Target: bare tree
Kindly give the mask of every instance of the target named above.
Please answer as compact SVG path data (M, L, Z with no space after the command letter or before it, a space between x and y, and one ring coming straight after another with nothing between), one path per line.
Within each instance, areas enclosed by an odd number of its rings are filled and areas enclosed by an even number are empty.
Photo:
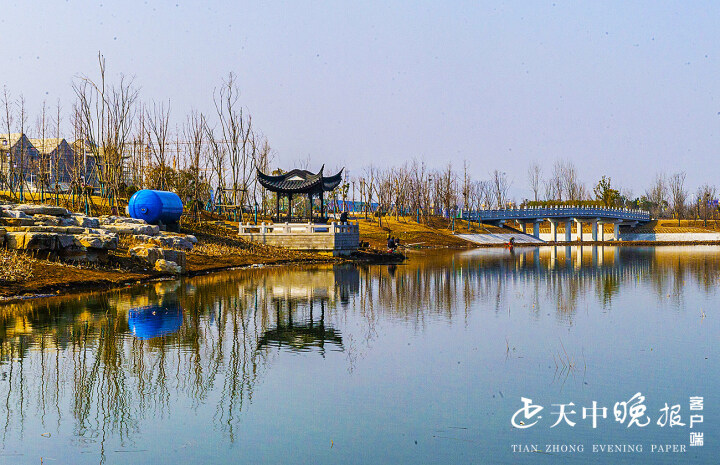
M66 183L68 175L67 171L69 168L67 165L68 160L66 158L61 165L60 154L61 131L60 129L61 121L61 112L62 108L59 98L56 104L55 131L56 129L55 137L58 144L55 154L53 161L52 159L53 164L54 180L54 192L56 205L59 205L59 185L61 177L61 168L63 172L62 177Z
M108 86L106 82L106 63L102 54L98 53L99 70L100 76L97 82L84 75L73 81L73 88L78 100L78 106L85 144L95 160L96 174L103 190L103 194L110 199L110 205L113 212L117 212L117 201L122 180L125 160L125 147L130 137L134 115L134 106L138 96L138 91L133 84L133 79L129 79L121 74L118 84Z
M541 181L541 167L538 162L533 162L528 169L528 178L529 184L534 195L534 201L537 202L538 200L538 194L540 189Z
M27 115L25 105L25 97L21 94L17 101L18 109L18 131L20 135L19 141L18 162L17 171L19 191L19 202L25 202L25 189L27 181L26 176L30 162L28 154L29 147L26 142L25 131L27 120Z
M664 174L658 173L656 175L653 183L646 193L646 197L650 205L650 212L653 217L658 218L663 214L668 205L668 185Z
M695 201L698 215L703 219L705 228L707 225L707 220L717 208L717 203L715 202L716 192L716 188L708 184L704 184L698 188Z
M206 133L205 128L206 124L204 115L192 110L186 121L184 130L186 139L189 145L189 169L191 180L191 207L193 218L197 221L199 217L199 211L202 200L203 173L205 170L205 137Z
M41 114L40 114L36 123L38 135L40 136L38 151L38 156L35 162L36 185L39 185L41 202L45 202L45 192L49 190L51 161L51 145L47 143L47 136L46 131L47 123L46 112L47 108L46 101L43 101Z
M218 142L215 136L215 130L208 125L206 120L205 128L206 138L209 148L209 161L211 177L210 175L210 183L215 179L216 188L214 201L217 203L223 201L220 197L225 190L225 176L226 154L225 145Z
M15 168L14 157L12 151L11 130L14 118L13 112L11 109L11 98L5 85L3 88L2 103L4 112L3 113L3 129L6 129L7 135L7 151L5 151L3 147L3 153L5 160L0 161L0 168L2 168L2 179L3 183L10 192L10 193L14 198L15 176Z
M570 161L563 162L563 169L565 192L567 199L571 201L577 201L584 200L588 197L584 186L580 181L574 164Z
M146 114L147 118L148 136L150 151L153 157L157 174L157 178L152 181L156 184L153 187L165 190L169 190L169 155L168 151L169 137L170 102L166 108L164 102L160 104L153 102L153 108L151 113L148 109Z
M471 179L468 172L468 165L467 161L463 161L463 181L462 188L463 208L468 209L469 207L472 185Z
M252 118L246 114L238 102L239 98L239 91L234 73L230 73L228 79L224 81L219 90L215 92L214 98L215 106L219 121L224 143L227 147L233 195L233 201L235 205L243 205L247 198L249 181L253 174L255 163L255 146L251 143L252 127Z
M508 199L507 192L508 194L509 185L506 173L494 170L491 177L491 182L492 190L495 202L498 208L506 206Z
M686 173L681 171L672 175L668 180L668 184L672 201L672 209L674 214L678 220L678 225L680 225L680 221L685 209L685 205L687 198L687 193L684 187Z

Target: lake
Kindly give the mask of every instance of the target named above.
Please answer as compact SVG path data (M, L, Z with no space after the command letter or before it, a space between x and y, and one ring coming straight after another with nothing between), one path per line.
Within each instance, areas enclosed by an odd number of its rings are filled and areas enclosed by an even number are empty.
M585 246L414 253L401 265L328 265L252 268L139 286L110 292L24 301L0 306L0 463L148 463L295 464L466 463L716 464L719 451L718 394L720 247L595 247Z

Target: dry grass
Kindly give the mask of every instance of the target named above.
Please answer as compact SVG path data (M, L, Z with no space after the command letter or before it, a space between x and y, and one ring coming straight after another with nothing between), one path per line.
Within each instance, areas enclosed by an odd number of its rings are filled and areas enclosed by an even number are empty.
M0 282L20 282L28 280L32 277L32 266L35 259L22 253L0 249Z
M215 257L223 256L238 255L243 253L247 253L247 249L237 247L237 246L220 243L198 243L193 248L192 252L197 254Z

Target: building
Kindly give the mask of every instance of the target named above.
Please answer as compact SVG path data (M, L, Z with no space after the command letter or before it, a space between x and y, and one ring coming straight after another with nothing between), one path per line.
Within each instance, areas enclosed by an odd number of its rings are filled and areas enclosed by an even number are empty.
M56 183L70 184L72 177L72 171L75 165L75 152L68 142L62 138L48 138L44 139L28 139L38 152L38 161L35 171L38 176L44 174L50 186Z
M26 183L32 184L35 177L32 168L37 166L40 157L38 151L25 134L19 133L0 134L0 183L4 186L14 186L19 185L20 180L20 176L24 176Z

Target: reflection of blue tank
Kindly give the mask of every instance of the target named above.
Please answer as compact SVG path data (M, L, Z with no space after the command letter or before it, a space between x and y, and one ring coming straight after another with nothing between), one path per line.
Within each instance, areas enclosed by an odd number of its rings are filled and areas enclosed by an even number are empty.
M130 198L127 211L132 218L141 219L145 220L148 224L156 224L160 222L167 224L177 223L183 211L183 205L179 196L172 192L142 189L138 191Z
M179 330L182 324L183 318L182 310L176 303L169 306L160 306L158 305L134 308L129 311L128 323L130 330L134 336L140 339L145 340L170 334Z

